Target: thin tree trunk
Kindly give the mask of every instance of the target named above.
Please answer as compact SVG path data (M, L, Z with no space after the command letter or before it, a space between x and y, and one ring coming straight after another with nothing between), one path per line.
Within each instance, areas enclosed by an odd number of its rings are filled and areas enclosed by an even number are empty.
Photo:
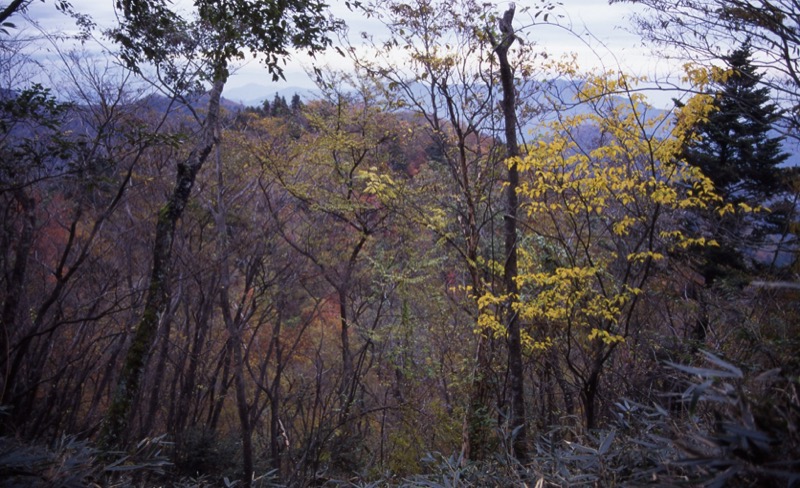
M253 459L252 436L252 428L249 421L249 410L246 395L246 387L244 379L243 366L243 357L241 341L240 326L235 320L230 320L229 329L231 335L232 355L235 392L238 417L240 422L242 446L242 468L244 476L242 480L245 487L250 487L253 476Z
M253 459L252 432L244 378L244 355L242 349L242 329L248 318L243 314L241 305L234 311L230 301L230 292L231 284L229 260L230 251L228 243L227 210L223 192L224 185L220 150L217 146L217 173L218 187L216 215L215 216L218 240L218 254L220 258L220 279L219 294L222 313L228 332L231 348L234 379L234 387L237 409L241 432L242 452L243 487L250 488L253 477ZM242 292L247 293L247 287Z
M219 384L216 399L212 399L209 405L209 413L206 424L206 428L211 431L216 431L225 402L226 395L231 383L229 379L232 360L231 348L230 341L228 341L220 358L221 364L221 372L218 367L210 383L212 388L217 388L217 383ZM195 411L199 412L199 406L196 405Z
M586 430L591 431L597 427L597 420L596 401L599 383L599 376L600 370L596 368L591 374L583 388L582 397L584 406L585 424Z
M211 292L207 295L203 293L195 321L194 336L185 358L180 361L177 371L182 371L182 381L177 375L173 391L180 387L180 392L172 397L176 399L173 405L168 423L170 431L177 435L182 434L187 425L194 426L199 415L197 406L193 406L193 400L196 395L197 387L197 372L200 360L204 354L211 354L210 350L206 351L206 337L210 327L210 322L215 302ZM189 336L189 312L187 303L186 320L186 335ZM217 289L218 283L216 276L210 283L209 290Z
M147 410L142 419L139 433L139 437L142 438L149 436L151 430L158 412L158 408L161 403L162 397L161 392L165 376L167 360L170 347L170 337L173 315L177 306L174 306L168 313L163 325L160 339L161 343L157 362L152 378L153 383L150 389L150 396Z
M477 337L473 370L471 374L469 398L462 427L462 448L461 453L462 463L472 460L478 460L485 459L489 453L489 446L492 433L492 425L490 417L490 382L492 355L492 339L483 331L479 331ZM470 227L473 238L469 240L468 249L468 263L474 296L478 297L483 295L483 284L476 264L478 260L476 223L474 208L470 206Z
M281 311L279 312L273 332L273 337L276 344L276 369L271 388L271 392L269 396L270 406L270 446L271 466L281 476L281 437L285 437L286 433L284 432L280 421L281 395L282 353L282 347L280 344L280 331L282 323Z
M349 412L349 393L351 382L356 380L353 377L353 362L349 336L349 326L347 308L347 299L346 288L348 284L343 285L339 285L338 294L340 318L340 337L342 352L342 378L339 393L344 402L341 421L345 423Z

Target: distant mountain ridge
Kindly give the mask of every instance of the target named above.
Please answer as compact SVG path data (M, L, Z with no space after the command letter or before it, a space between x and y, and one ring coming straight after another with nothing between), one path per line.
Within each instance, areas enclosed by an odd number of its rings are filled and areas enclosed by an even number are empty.
M292 86L277 89L268 85L253 83L244 85L228 89L223 92L224 106L230 110L246 107L257 107L262 105L265 100L270 101L277 95L289 100L297 93L303 101L309 101L321 97L321 92L317 89ZM800 142L788 138L784 143L784 150L791 155L783 165L787 166L800 166ZM565 95L574 94L575 86L569 81L556 81L548 83L554 91ZM587 109L578 105L567 110L570 115L576 115ZM663 113L665 109L655 107L648 110L648 116L656 116ZM522 128L527 134L535 128L531 123Z
M289 101L296 93L306 102L322 97L320 90L294 86L279 88L253 83L228 89L223 92L222 105L228 111L237 112L247 107L260 107L264 101L271 101L277 95ZM784 165L789 167L800 166L800 141L788 138L784 142L784 151L790 155ZM139 101L154 110L161 112L166 111L170 105L170 100L162 95L152 94ZM567 81L556 81L542 84L542 88L549 85L549 89L566 97L574 94L576 89L574 84ZM207 103L207 95L201 95L190 101L195 108L202 108ZM588 110L586 106L575 105L565 111L570 115L577 115ZM15 90L1 90L0 99L7 99L12 97L18 92ZM527 135L536 128L536 124L528 123L522 128ZM652 108L649 116L655 116L664 112L664 109ZM180 104L171 106L181 112Z

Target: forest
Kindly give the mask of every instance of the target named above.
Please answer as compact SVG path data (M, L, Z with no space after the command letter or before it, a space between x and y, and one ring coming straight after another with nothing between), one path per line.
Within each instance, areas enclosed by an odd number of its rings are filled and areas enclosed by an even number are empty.
M115 0L116 26L100 30L79 1L42 0L75 28L70 35L35 29L30 0L0 4L0 485L12 487L355 487L800 486L800 265L797 260L800 121L800 6L793 0L611 0L642 6L627 23L655 53L681 61L668 81L610 68L586 68L569 55L551 55L537 28L546 25L567 29L568 2L483 2L475 0L351 0L344 6L383 25L383 35L350 32L323 0ZM276 81L298 53L339 55L338 67L315 66L316 96L275 97L249 107L224 98L238 62L254 55ZM668 107L655 107L647 99L655 90L673 99ZM101 41L103 57L83 55L80 47Z

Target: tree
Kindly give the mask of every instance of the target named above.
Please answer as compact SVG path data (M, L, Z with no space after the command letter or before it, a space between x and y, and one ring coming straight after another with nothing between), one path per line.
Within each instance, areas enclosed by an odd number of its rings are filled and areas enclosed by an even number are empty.
M309 104L299 116L307 130L298 131L289 142L289 154L275 154L267 144L255 145L253 154L275 181L273 192L264 191L267 206L278 223L283 240L317 270L319 292L325 296L338 331L340 373L335 392L336 408L325 412L325 422L320 424L321 438L309 456L318 458L325 442L337 443L330 459L340 467L352 466L357 460L365 432L359 432L366 393L364 378L374 362L375 335L386 314L388 292L376 289L378 282L373 278L370 263L378 259L372 254L378 250L390 254L392 237L388 230L391 212L374 193L376 182L371 175L388 173L389 149L395 137L390 116L384 112L372 88L365 83L332 73L323 90L323 100ZM356 91L345 90L345 86L354 87Z
M744 45L723 58L727 65L727 69L716 72L716 79L712 88L713 106L707 120L702 120L695 130L699 139L695 140L686 148L685 156L690 163L700 168L714 183L717 193L726 200L735 204L744 203L752 207L762 205L781 192L781 170L779 166L789 156L780 149L784 138L770 135L780 116L778 108L771 100L769 88L761 84L761 77L753 63L750 45Z
M697 104L687 105L670 134L664 130L670 114L648 115L648 107L635 86L638 80L618 73L603 73L576 82L576 101L588 109L582 113L562 116L550 124L549 131L530 147L520 163L522 210L527 214L524 220L519 274L520 300L516 306L522 320L531 326L522 337L529 354L541 354L549 349L557 350L556 372L565 369L565 381L579 392L586 429L599 428L602 409L597 400L603 395L604 377L619 347L634 349L634 342L649 321L642 309L657 275L664 270L670 252L707 242L704 237L680 228L680 220L687 209L712 208L718 200L711 183L698 170L679 159L686 119L697 120ZM569 392L565 390L566 413L570 416ZM574 66L560 67L576 77ZM626 99L610 94L627 93Z
M702 170L714 184L715 190L733 210L722 214L700 210L697 215L707 228L717 245L699 249L693 259L697 260L703 283L691 287L691 297L699 304L699 313L694 327L693 338L701 343L705 340L712 323L709 305L714 302L709 297L710 291L717 286L741 281L743 273L752 268L746 255L759 253L767 243L767 234L782 234L774 251L776 257L788 235L788 224L793 212L786 212L787 208L795 208L793 203L785 204L787 187L783 170L779 166L789 156L781 151L783 138L771 135L779 118L778 109L771 101L769 88L761 84L761 76L752 63L752 54L749 44L745 44L723 58L728 67L711 70L711 88L706 88L710 103L710 113L690 129L693 134L683 151L683 157L691 164ZM779 212L768 212L762 207L779 205Z
M60 155L66 154L72 144L58 137L58 131L64 122L69 106L59 102L42 85L34 85L13 96L0 100L0 153L4 162L0 165L0 196L5 217L3 227L3 260L5 276L0 324L0 372L2 379L0 390L0 401L6 400L6 395L11 393L9 387L14 381L12 371L9 367L14 339L19 340L23 330L18 321L30 254L34 244L37 223L36 208L36 195L31 191L36 181L45 177L51 172L48 167L57 164Z
M290 107L293 114L298 114L304 108L304 104L299 94L295 93L291 98Z
M503 98L501 104L504 117L504 132L506 143L508 174L506 193L507 200L504 221L504 286L508 302L506 306L505 317L508 339L509 370L511 397L511 413L510 427L514 433L513 450L518 460L523 461L527 460L527 420L525 416L523 357L519 316L514 305L519 296L518 277L518 259L517 224L519 205L518 197L519 181L518 159L521 155L517 139L517 108L513 69L508 57L509 49L516 38L512 24L516 8L512 3L499 22L499 27L502 38L498 40L489 30L492 45L498 57Z
M0 6L0 32L7 33L7 28L12 28L17 27L12 23L8 22L8 19L15 15L26 12L33 0L12 0L10 3L4 6ZM56 0L56 8L65 13L75 15L71 3L66 0Z
M462 293L454 297L475 330L474 358L469 368L470 385L464 418L462 450L463 458L476 460L488 456L495 438L494 416L519 435L522 431L516 428L522 419L521 375L511 379L495 365L506 351L496 346L506 339L513 349L514 323L486 330L480 316L504 314L504 302L492 302L480 310L479 299L486 293L502 295L501 289L512 280L503 280L506 263L512 277L513 262L508 260L502 242L507 241L509 257L514 252L513 213L503 222L502 197L505 159L514 155L515 139L506 140L511 144L503 144L503 111L498 109L501 85L497 57L487 32L498 19L488 5L468 0L455 3L421 0L412 5L390 1L379 3L384 22L391 33L391 41L375 43L375 55L356 60L360 66L385 84L387 97L397 108L413 112L426 124L430 141L426 150L430 159L425 169L414 176L414 186L422 193L416 203L405 207L408 216L427 228L452 256ZM529 43L519 43L508 69L521 75L503 88L503 96L520 112L524 96L514 97L515 92L528 93L533 70L530 64L535 57ZM507 53L516 34L506 22L502 34L500 51ZM512 189L506 195L506 203L513 207L514 193ZM517 131L516 124L505 121L505 130ZM510 411L511 404L506 397L513 389L514 413ZM509 389L505 381L515 381L515 386ZM507 239L499 233L505 227Z
M56 49L63 63L49 73L62 94L69 96L73 103L58 103L48 90L37 83L22 91L4 90L7 97L0 104L0 148L4 162L0 169L0 199L5 222L2 244L3 289L2 342L4 353L0 359L3 386L0 400L14 409L7 425L36 436L91 423L91 407L84 409L88 377L104 383L101 364L107 363L93 355L95 344L113 351L114 338L98 340L96 324L118 313L125 299L112 298L101 290L114 288L120 277L95 274L107 258L102 250L108 249L107 230L113 226L119 208L127 200L129 185L138 162L158 143L158 123L149 118L148 107L135 103L136 92L128 86L129 74L113 73L84 58L64 54ZM62 352L53 344L83 344L87 350L65 348ZM81 324L77 334L73 324ZM128 130L129 137L119 137Z
M782 107L780 125L791 138L800 138L800 58L797 54L800 47L800 31L796 28L800 23L800 9L794 0L693 0L677 3L667 0L611 0L639 4L649 8L645 12L634 16L635 23L642 35L659 46L677 50L677 55L701 64L705 64L724 57L725 53L747 43L751 46L756 67L765 71L758 81L776 94L776 103ZM662 55L671 51L661 50Z
M337 25L325 16L326 3L315 0L295 0L284 2L239 0L223 4L201 0L194 2L198 18L192 23L170 9L166 1L124 0L120 2L122 23L112 36L120 45L122 58L133 70L140 71L143 61L155 64L163 75L169 89L179 92L192 85L193 79L177 63L187 61L190 75L197 74L211 83L207 112L199 137L186 159L178 165L177 177L172 194L158 215L152 267L146 304L131 345L127 353L101 436L102 443L107 446L122 444L132 404L139 390L141 379L160 319L168 304L172 246L178 221L187 205L196 176L219 140L220 97L229 74L229 62L243 56L245 49L260 54L275 79L282 77L280 62L284 60L290 47L306 49L313 53L324 49L330 42L327 34Z
M286 101L284 97L276 93L272 102L269 107L269 115L273 117L283 117L289 115L290 111Z

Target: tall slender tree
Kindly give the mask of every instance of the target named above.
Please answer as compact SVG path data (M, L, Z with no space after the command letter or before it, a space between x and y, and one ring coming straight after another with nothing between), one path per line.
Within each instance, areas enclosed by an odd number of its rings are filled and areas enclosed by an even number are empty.
M516 6L512 3L499 22L499 27L502 38L498 40L489 32L494 50L498 58L503 98L501 104L504 121L504 132L506 144L508 172L508 180L506 188L506 211L504 217L504 250L505 254L504 271L504 283L508 301L505 318L508 337L508 362L511 396L511 407L510 422L514 435L513 450L516 457L522 461L527 459L527 441L524 392L523 360L519 317L514 305L518 299L519 291L518 285L517 226L519 174L517 160L521 155L517 139L517 114L516 91L512 66L508 58L508 51L516 38L512 24Z

